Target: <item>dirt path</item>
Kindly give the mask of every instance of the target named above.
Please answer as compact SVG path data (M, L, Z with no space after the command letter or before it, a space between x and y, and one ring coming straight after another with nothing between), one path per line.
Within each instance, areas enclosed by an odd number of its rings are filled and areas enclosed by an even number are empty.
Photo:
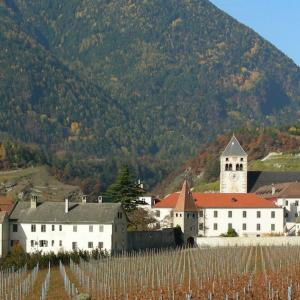
M49 300L68 300L70 299L64 288L64 284L63 279L59 271L59 268L57 267L53 268L51 268L51 273L49 289L47 295L46 299Z
M24 299L27 300L39 300L40 298L42 285L45 279L47 271L49 270L45 269L43 270L39 270L36 280L34 283L33 289L31 293Z

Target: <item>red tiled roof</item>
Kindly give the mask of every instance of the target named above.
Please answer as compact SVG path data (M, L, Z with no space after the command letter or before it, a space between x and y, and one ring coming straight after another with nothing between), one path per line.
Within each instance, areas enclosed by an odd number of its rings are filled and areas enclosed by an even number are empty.
M195 200L196 207L201 208L279 208L272 202L274 201L269 201L253 193L244 194L230 193L199 193L195 192L191 194ZM154 206L156 208L175 208L179 194L178 192L171 194L167 196Z
M5 211L10 212L13 207L14 204L13 203L10 198L4 196L0 196L0 211Z

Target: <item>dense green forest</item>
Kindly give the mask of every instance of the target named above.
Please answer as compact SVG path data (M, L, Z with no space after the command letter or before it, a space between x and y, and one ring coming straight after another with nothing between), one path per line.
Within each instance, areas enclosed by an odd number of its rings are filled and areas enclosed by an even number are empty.
M138 1L118 0L78 1L40 0L34 1L6 0L0 3L0 130L26 143L36 143L66 163L63 167L64 176L75 178L80 172L97 174L97 184L105 187L112 182L118 168L125 162L133 167L135 171L151 188L188 158L196 154L199 146L221 133L240 127L261 124L272 126L292 122L297 119L300 111L300 70L292 61L253 31L239 23L218 9L206 0L176 0L164 1L156 0Z

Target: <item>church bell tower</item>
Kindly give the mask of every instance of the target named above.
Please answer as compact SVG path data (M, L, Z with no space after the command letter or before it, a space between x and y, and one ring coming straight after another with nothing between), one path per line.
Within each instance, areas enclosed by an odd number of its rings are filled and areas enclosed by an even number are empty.
M220 193L247 193L247 154L242 147L234 135L233 135L228 145L227 145L220 158Z

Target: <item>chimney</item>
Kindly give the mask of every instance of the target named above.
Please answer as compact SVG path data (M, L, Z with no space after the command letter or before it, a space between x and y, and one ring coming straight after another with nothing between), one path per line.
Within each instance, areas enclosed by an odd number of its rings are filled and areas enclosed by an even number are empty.
M87 196L86 195L82 195L82 203L87 203Z
M99 197L98 195L98 203L102 203L103 202L101 194Z
M69 201L66 197L65 202L65 213L68 213L69 209Z
M142 190L144 188L143 184L139 178L138 180L138 185Z
M35 208L33 209L37 208L37 195L32 195L31 197L30 204L30 208Z
M276 194L275 193L275 186L276 185L272 184L272 195Z

